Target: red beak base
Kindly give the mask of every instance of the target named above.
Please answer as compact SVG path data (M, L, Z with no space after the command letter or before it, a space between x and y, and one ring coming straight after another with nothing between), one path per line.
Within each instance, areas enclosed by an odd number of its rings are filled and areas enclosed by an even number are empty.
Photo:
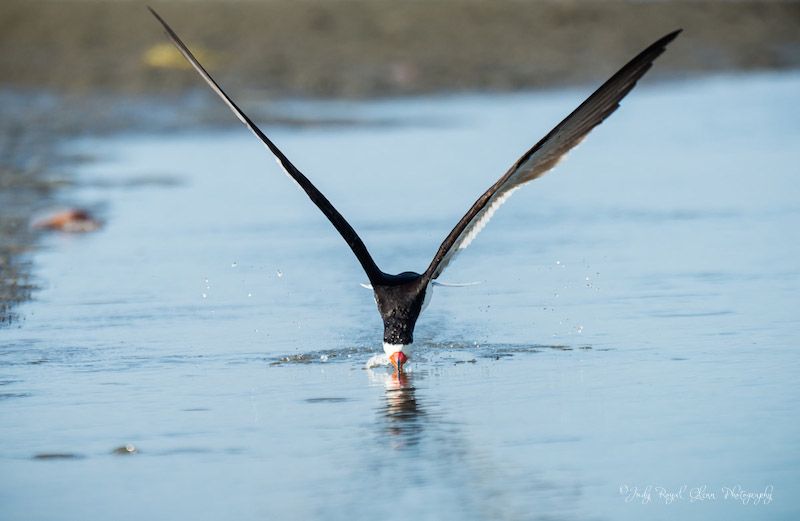
M397 352L393 353L388 357L393 365L398 371L402 371L403 365L407 362L408 358L401 350Z

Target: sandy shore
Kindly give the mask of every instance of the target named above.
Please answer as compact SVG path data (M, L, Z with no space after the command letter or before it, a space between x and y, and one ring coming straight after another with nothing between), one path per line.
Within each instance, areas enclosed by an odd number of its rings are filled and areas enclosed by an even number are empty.
M686 33L659 65L659 76L707 71L797 67L800 61L800 2L707 1L682 2L469 0L411 1L344 0L174 1L151 2L226 83L281 95L344 96L373 96L472 89L510 90L597 80L662 34L682 26ZM5 84L79 91L102 89L126 92L171 92L198 85L188 70L175 72L168 56L159 56L165 39L141 1L33 0L4 0L0 5L0 76Z
M169 0L151 2L237 96L254 98L300 96L356 98L461 91L507 91L601 81L645 45L674 28L684 27L684 34L659 63L654 79L721 71L796 68L800 63L800 2L680 2L472 0L395 2L371 0L271 0L234 2ZM136 129L149 130L232 120L210 96L186 97L187 90L204 90L196 77L173 52L142 1L38 0L5 0L0 3L0 225L0 326L11 321L13 304L29 297L34 285L30 278L30 254L37 237L28 227L33 213L56 203L57 188L70 182L69 167L75 159L58 154L54 145L66 136Z

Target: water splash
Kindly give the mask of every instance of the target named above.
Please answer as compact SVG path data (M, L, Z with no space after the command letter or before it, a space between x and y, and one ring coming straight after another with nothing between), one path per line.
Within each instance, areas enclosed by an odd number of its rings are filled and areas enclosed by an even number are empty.
M365 369L370 369L389 365L389 358L385 353L381 353L371 356L365 365Z

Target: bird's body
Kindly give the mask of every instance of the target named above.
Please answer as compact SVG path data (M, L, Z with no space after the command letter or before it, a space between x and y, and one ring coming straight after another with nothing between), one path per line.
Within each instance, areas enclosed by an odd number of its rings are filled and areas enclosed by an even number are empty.
M384 324L383 350L399 370L409 357L416 322L429 300L436 280L459 252L468 246L504 201L524 184L539 177L551 169L595 127L616 110L621 99L625 97L679 32L675 31L661 38L641 52L607 81L550 132L513 164L508 171L480 196L443 241L426 270L422 273L406 272L395 275L388 274L379 269L357 233L325 197L288 159L216 83L176 34L156 12L150 9L177 48L206 82L234 113L271 151L284 171L303 190L337 230L350 247L369 279L367 287L373 290L378 309Z

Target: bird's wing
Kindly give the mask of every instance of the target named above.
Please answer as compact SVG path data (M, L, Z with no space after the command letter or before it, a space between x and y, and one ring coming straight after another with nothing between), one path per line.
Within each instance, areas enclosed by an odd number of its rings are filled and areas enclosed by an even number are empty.
M568 151L580 143L590 131L618 108L620 102L650 68L654 60L664 52L665 48L681 31L677 30L663 37L648 47L624 66L540 141L515 162L509 170L477 200L452 230L440 246L424 275L430 279L436 279L453 259L458 252L466 247L485 226L497 209L522 185L541 176L551 169L565 156Z
M161 23L171 41L216 94L220 97L241 122L255 134L266 146L272 153L283 170L304 190L311 200L324 214L345 240L357 258L372 283L376 283L381 280L383 274L372 258L363 242L352 227L327 199L288 159L281 151L238 106L222 89L197 60L191 52L172 29L152 8L148 7L153 16Z

